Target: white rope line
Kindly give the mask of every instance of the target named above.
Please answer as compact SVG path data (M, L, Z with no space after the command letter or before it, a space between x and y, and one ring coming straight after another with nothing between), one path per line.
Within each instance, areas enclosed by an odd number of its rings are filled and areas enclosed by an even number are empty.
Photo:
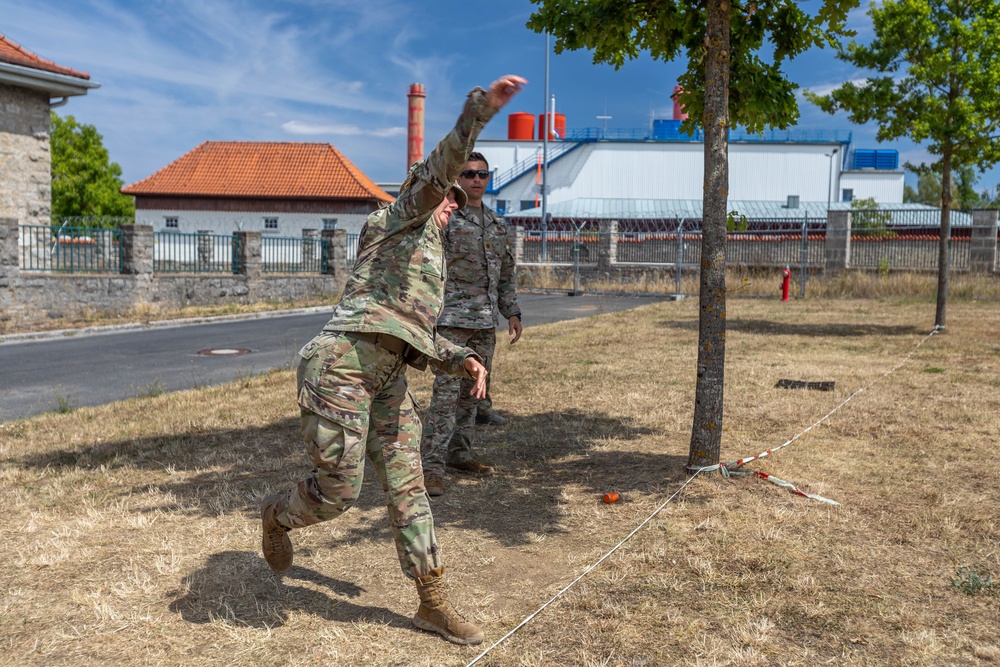
M711 466L700 467L686 466L686 469L694 473L679 488L623 539L577 577L506 634L468 663L465 667L472 667L490 652L518 631L614 553L628 541L691 483L702 472L721 470L724 475L728 476L730 467L737 467L753 460L765 457L795 441L830 417L855 397L894 372L907 362L928 339L940 331L943 327L936 327L926 336L894 367L879 377L860 388L816 422L778 447L768 450L757 455L728 464L722 463Z
M919 349L927 340L940 331L943 327L937 326L928 334L898 363L892 368L867 384L858 389L816 422L775 448L767 450L756 455L748 457L729 463L723 463L702 467L687 466L689 471L706 472L720 470L724 476L728 476L731 468L739 467L754 460L763 458L791 444L829 418L849 402L875 384L883 380L904 365Z
M613 554L628 541L651 520L692 481L702 472L697 470L685 483L657 508L630 533L598 560L590 566L576 578L515 627L467 664L466 667L470 667L478 662L491 651L519 630L572 587L585 576Z

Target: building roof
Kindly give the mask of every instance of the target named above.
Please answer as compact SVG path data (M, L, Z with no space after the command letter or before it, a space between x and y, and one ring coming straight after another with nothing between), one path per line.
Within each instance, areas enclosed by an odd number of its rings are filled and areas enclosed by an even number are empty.
M20 45L0 33L0 62L82 79L89 80L90 74L65 67L43 58L25 49Z
M205 141L188 153L146 178L121 189L124 194L141 195L300 199L374 199L393 202L391 197L362 172L332 145L324 143L281 142Z
M634 199L605 198L579 198L547 205L546 210L554 219L625 220L702 219L703 200ZM728 210L737 212L749 219L763 220L790 219L801 220L806 217L826 220L828 210L853 210L850 203L840 202L800 202L792 209L787 201L754 201L728 200ZM924 224L932 225L939 221L937 208L917 203L892 203L881 207L885 210L909 212L908 219ZM541 207L508 213L504 216L511 221L541 220ZM958 226L971 225L971 214L952 211L952 224Z

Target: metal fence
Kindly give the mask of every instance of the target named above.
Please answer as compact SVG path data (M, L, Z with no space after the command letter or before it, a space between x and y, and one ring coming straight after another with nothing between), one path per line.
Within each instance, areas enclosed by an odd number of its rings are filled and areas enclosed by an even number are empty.
M346 262L348 267L351 267L355 264L357 257L360 234L346 233Z
M233 235L173 232L160 231L154 233L153 258L153 272L232 273L237 273L239 268L237 237Z
M71 227L63 225L59 227L51 226L19 226L19 265L22 270L31 271L99 272L120 272L122 264L121 241L121 229Z
M263 236L261 240L261 258L262 262L261 271L265 273L326 273L326 263L325 240L318 237L279 237Z
M702 219L634 219L618 221L616 232L602 231L594 220L555 220L547 232L531 229L524 230L521 260L524 287L553 287L589 291L616 289L632 292L697 293L701 261ZM823 276L827 251L826 217L732 219L726 242L726 270L743 295L763 296L774 293L782 268L792 271L793 288L805 297L808 283ZM871 271L936 271L938 260L941 212L933 210L856 210L852 212L852 229L849 268ZM949 260L952 271L961 272L970 269L971 245L971 214L953 211Z

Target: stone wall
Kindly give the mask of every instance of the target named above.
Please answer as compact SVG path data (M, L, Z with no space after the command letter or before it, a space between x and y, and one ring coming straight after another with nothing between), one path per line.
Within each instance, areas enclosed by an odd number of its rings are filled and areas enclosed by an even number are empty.
M18 219L27 225L48 225L50 221L51 201L50 113L48 93L0 84L0 218L10 217Z
M15 324L21 329L57 318L85 316L89 314L127 314L136 310L163 311L195 306L241 304L328 297L333 304L341 292L349 270L346 260L346 233L342 230L325 230L323 236L329 240L326 274L286 274L262 273L260 269L260 232L241 232L240 270L238 274L212 273L189 274L175 273L156 273L152 272L153 234L149 225L124 226L122 238L123 260L121 273L71 273L20 270L18 259L18 220L11 218L0 218L0 334Z

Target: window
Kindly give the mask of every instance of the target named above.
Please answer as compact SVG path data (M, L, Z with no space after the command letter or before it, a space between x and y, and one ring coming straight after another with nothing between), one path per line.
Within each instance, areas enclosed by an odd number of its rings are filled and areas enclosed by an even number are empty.
M535 200L520 200L520 210L526 210L530 209L535 208Z
M502 216L506 214L508 204L508 200L501 200L497 199L495 209L498 214Z
M178 217L174 216L169 216L164 218L164 223L165 221L164 227L168 229L175 229L179 227L178 221Z
M853 202L853 189L842 189L842 202Z
M272 218L264 218L263 223L263 229L266 231L278 231L278 218L274 217Z
M338 225L338 218L323 218L322 221L323 224L322 229L336 229Z

